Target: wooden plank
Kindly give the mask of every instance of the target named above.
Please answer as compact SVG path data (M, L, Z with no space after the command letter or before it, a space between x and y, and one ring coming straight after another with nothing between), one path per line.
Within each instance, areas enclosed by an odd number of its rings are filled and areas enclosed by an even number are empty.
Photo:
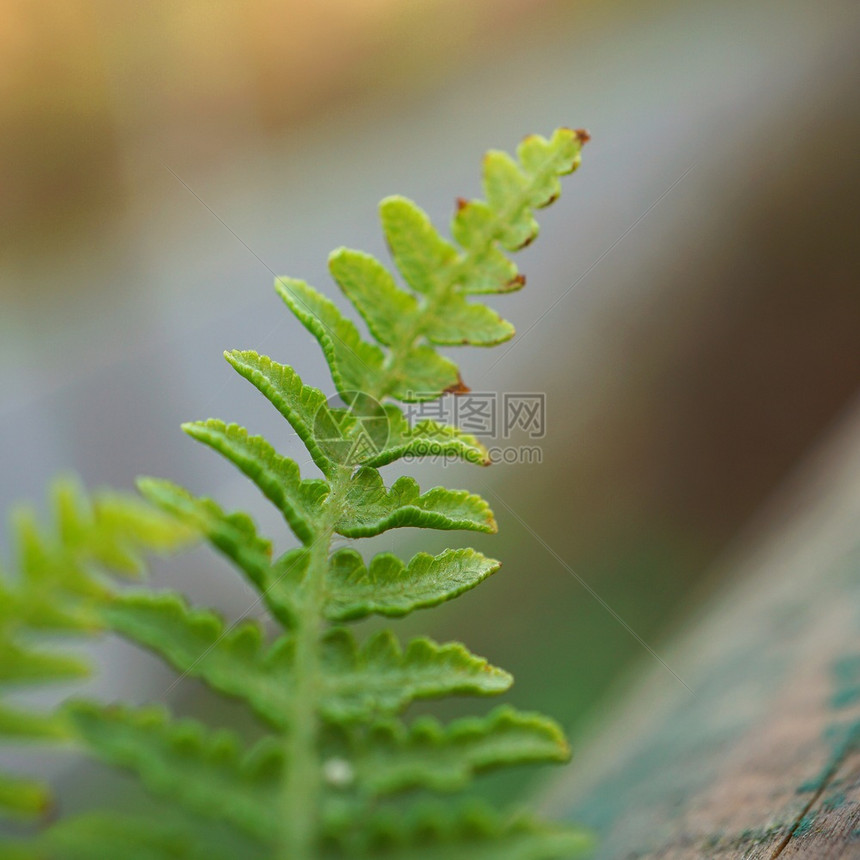
M599 839L598 858L721 858L860 857L860 410L845 422L839 434L716 575L724 584L661 656L689 689L653 660L640 666L637 677L594 725L569 772L551 787L544 804L546 813L594 827Z

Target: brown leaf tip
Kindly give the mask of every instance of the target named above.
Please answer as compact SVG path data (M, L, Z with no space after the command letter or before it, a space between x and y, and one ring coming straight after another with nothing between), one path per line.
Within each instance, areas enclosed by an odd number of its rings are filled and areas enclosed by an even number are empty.
M529 246L537 237L537 233L533 232L525 238L523 242L513 250L521 250Z
M456 208L458 212L462 211L468 205L469 201L462 197L457 197L455 203L456 201Z
M463 382L462 377L458 374L457 382L445 389L443 393L447 394L460 395L468 393L472 390Z
M512 289L516 289L524 287L526 283L526 277L523 273L519 273L507 282L507 286Z
M583 145L591 140L591 136L589 132L585 129L574 129L573 132L578 141Z

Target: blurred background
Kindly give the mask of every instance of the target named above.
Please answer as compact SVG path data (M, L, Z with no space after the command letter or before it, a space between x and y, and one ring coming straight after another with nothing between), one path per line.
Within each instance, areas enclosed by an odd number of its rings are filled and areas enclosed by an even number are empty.
M580 577L655 650L708 587L708 569L727 544L855 397L860 383L860 160L860 5L849 2L519 0L330 0L312 5L289 0L148 2L0 0L0 503L40 498L50 477L62 469L79 473L87 484L130 488L139 473L169 477L232 508L246 507L288 547L289 539L247 482L179 431L180 421L211 416L240 421L304 463L304 450L268 406L221 358L223 348L254 348L295 366L309 383L331 389L318 348L272 293L273 273L297 276L335 295L325 267L328 250L342 244L385 255L375 204L389 192L410 195L444 226L457 196L478 196L480 155L489 147L512 149L523 135L569 125L591 131L580 172L565 181L561 200L541 215L542 238L517 258L529 281L525 291L492 301L521 331L517 340L494 351L458 352L465 380L476 391L546 392L547 426L542 465L416 470L424 484L439 482L483 492L496 510L501 535L467 542L506 562L498 577L445 609L409 618L403 629L459 639L517 675L512 702L553 714L575 734L649 653L576 578ZM156 579L237 617L251 607L250 591L217 558L200 550L178 564L157 566ZM100 650L105 668L94 688L106 696L140 701L165 693L172 676L153 661L113 641ZM170 690L179 711L212 715L213 703L192 682ZM385 548L440 550L453 536L388 534ZM487 781L485 791L514 797L534 775ZM85 802L80 781L68 804Z

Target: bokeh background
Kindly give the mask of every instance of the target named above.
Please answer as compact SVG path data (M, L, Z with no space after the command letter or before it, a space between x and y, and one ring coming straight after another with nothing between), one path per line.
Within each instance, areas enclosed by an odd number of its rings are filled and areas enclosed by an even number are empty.
M524 134L565 125L588 128L594 137L559 201L542 215L542 238L518 256L529 286L494 302L522 333L510 348L457 353L473 390L546 392L547 424L543 465L417 471L423 479L484 492L496 509L501 535L471 542L506 563L495 579L448 607L404 621L404 628L460 639L517 675L512 702L552 713L575 734L650 654L578 580L579 576L657 652L687 609L708 593L708 567L853 399L860 384L860 49L860 6L855 2L512 0L331 0L310 5L289 0L147 2L0 0L0 504L41 497L49 477L63 469L79 473L87 484L131 488L138 473L167 476L232 508L247 507L270 529L281 529L249 484L178 431L180 421L211 416L240 421L304 463L304 451L264 402L219 357L223 348L256 348L295 366L311 384L329 385L317 346L273 295L272 272L300 277L333 294L326 253L339 243L385 255L374 207L388 193L408 194L444 225L456 196L479 195L479 156L490 146L512 149ZM200 550L176 565L158 565L155 578L236 616L252 608L251 594L219 560ZM151 659L113 641L100 649L104 670L94 687L105 696L141 701L165 693L172 677ZM178 710L213 715L212 702L192 682L169 690ZM515 797L535 776L524 774L486 783L487 792ZM443 547L452 537L397 534L398 550ZM85 803L86 787L62 763L72 805Z

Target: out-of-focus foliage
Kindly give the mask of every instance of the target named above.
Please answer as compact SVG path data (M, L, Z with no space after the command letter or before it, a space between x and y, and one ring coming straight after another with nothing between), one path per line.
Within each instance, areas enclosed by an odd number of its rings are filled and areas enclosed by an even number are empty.
M189 527L134 498L104 491L88 499L74 481L58 480L52 488L53 526L42 530L32 510L21 508L16 513L12 532L17 544L15 572L0 571L0 694L0 736L7 741L67 741L72 733L64 712L46 713L8 703L8 693L18 688L81 678L91 673L88 661L46 644L47 637L87 637L106 629L104 613L117 594L106 573L129 579L142 573L141 551L168 551L188 540L194 533ZM0 809L7 815L29 818L44 815L50 808L50 794L41 782L0 774Z

